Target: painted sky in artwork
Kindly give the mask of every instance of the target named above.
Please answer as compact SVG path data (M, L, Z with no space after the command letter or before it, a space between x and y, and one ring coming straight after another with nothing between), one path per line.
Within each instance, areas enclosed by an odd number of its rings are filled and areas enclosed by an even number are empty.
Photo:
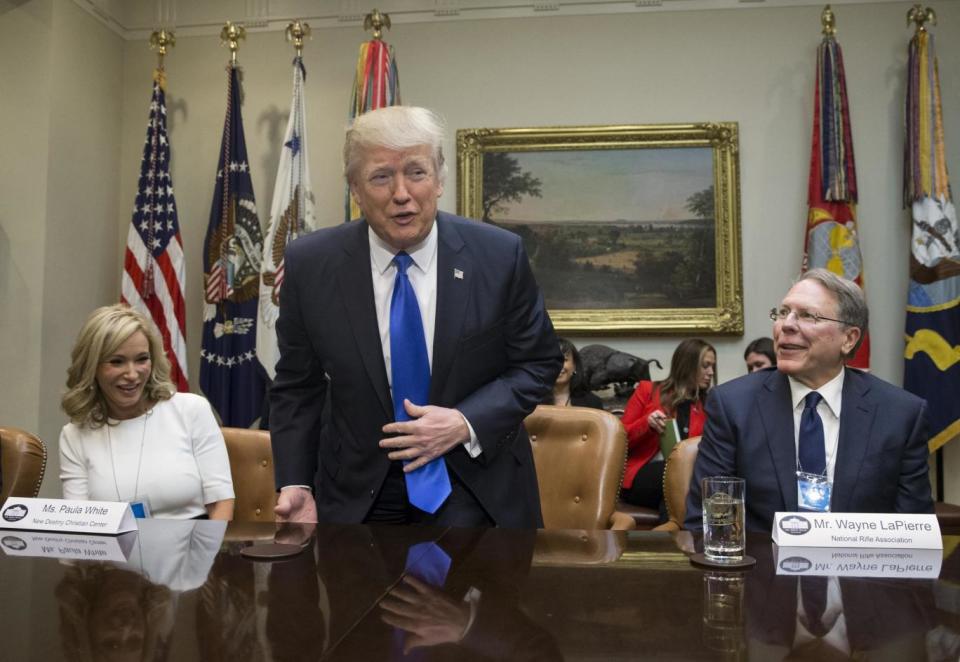
M542 181L542 198L525 196L520 203L510 203L505 211L496 213L493 220L528 221L560 220L581 221L664 221L689 219L694 215L685 208L689 195L710 187L713 183L711 148L645 148L636 149L524 152L510 152L524 170Z

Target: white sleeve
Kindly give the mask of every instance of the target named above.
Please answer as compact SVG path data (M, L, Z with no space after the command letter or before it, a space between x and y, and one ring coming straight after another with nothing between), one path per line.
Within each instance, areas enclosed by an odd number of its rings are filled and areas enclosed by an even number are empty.
M63 498L73 500L89 500L88 478L82 440L83 430L71 425L62 427L59 442L60 476L62 487ZM78 438L73 438L71 433L75 434Z
M224 439L208 401L203 399L194 409L190 431L193 450L201 480L203 495L203 503L207 505L222 500L235 498L229 460Z

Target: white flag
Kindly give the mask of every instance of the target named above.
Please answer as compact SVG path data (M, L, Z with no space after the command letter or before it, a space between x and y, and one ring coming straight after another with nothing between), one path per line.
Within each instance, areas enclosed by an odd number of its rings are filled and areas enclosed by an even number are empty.
M275 368L279 355L275 326L279 311L279 296L284 276L283 253L290 240L316 229L313 197L310 187L309 167L306 151L305 111L303 90L305 71L301 58L294 59L293 90L291 110L280 158L272 202L269 227L265 240L261 271L257 332L257 357L272 380L275 376Z

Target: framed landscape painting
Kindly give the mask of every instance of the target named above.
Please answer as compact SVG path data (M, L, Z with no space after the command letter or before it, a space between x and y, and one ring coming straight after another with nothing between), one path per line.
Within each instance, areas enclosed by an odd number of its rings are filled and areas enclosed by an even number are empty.
M605 333L713 332L735 334L743 332L739 194L738 127L736 123L488 129L464 129L457 132L458 214L509 229L522 237L555 327L562 332Z

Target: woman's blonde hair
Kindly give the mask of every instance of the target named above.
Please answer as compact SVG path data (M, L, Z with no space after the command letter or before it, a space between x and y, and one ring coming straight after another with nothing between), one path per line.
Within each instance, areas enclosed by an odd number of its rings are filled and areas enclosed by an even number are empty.
M151 402L169 399L176 390L170 379L170 365L164 351L161 338L156 328L145 316L124 304L116 304L99 308L92 313L81 328L71 353L71 364L67 371L66 391L60 404L73 423L94 428L99 427L107 422L108 414L107 403L96 379L97 369L104 362L138 330L144 334L148 342L151 361L151 371L144 388L144 397Z

